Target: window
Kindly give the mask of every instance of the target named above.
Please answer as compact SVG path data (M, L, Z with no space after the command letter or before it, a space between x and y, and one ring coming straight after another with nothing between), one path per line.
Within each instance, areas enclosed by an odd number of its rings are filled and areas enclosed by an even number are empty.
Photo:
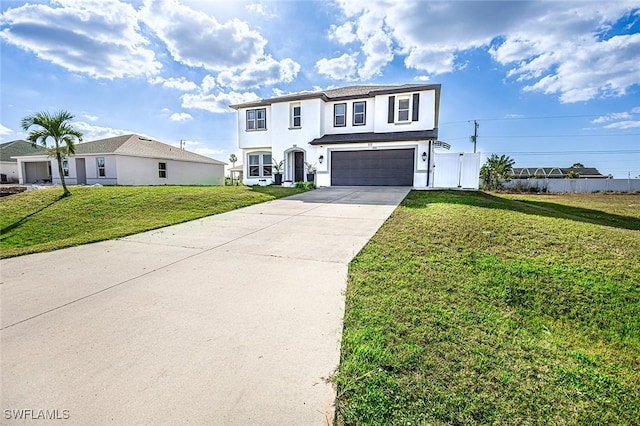
M69 167L68 162L67 160L63 160L62 163L63 175L66 177L70 176L69 175Z
M159 162L158 165L158 174L159 178L167 178L167 170L166 163L164 162Z
M105 158L103 157L99 157L95 160L97 160L97 165L98 177L104 177L106 176L105 169Z
M353 126L366 125L366 102L353 102Z
M248 160L249 168L248 173L249 177L271 177L272 173L272 157L270 153L258 153L254 154L248 154Z
M291 118L290 127L295 128L300 128L301 126L301 108L300 104L292 104L291 107Z
M260 109L254 109L246 111L246 131L259 130L266 130L266 111L265 107Z
M340 104L335 104L334 107L334 127L342 127L346 126L346 103L342 103Z
M410 120L410 97L399 97L398 99L397 118L397 122L406 122Z

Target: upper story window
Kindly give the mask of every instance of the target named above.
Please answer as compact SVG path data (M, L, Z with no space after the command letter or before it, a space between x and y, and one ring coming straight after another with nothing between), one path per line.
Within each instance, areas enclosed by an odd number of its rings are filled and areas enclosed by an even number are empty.
M353 126L366 125L366 102L353 102Z
M266 108L261 108L259 109L252 109L246 111L246 131L259 130L266 130Z
M291 109L290 126L292 128L300 128L301 126L301 105L298 103L291 105Z
M63 160L62 163L63 175L66 177L70 176L69 175L69 167L68 160Z
M414 93L410 95L389 96L388 101L388 123L406 123L419 121L419 113L420 93Z
M339 104L335 104L334 107L334 127L342 127L346 126L346 103L341 103Z
M97 167L98 177L104 177L106 176L105 163L105 158L103 157L97 157L96 161L97 163Z
M248 173L249 177L272 177L272 157L270 153L253 153L248 155L248 165L249 163Z
M408 122L410 119L410 99L407 95L407 97L398 97L397 102L397 122Z
M159 162L158 165L158 174L159 178L167 178L167 167L165 162Z

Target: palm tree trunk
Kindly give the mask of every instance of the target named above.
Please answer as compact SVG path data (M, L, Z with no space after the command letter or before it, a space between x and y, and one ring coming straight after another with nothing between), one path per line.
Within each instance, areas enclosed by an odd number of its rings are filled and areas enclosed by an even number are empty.
M63 188L63 193L62 197L67 197L67 196L71 195L71 193L68 189L64 178L64 174L62 166L62 157L60 153L59 147L56 140L56 157L58 164L58 169L61 181Z

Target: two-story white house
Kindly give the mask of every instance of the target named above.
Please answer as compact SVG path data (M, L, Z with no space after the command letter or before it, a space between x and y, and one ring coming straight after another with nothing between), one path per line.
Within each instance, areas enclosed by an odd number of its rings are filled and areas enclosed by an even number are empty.
M244 183L248 185L272 183L273 165L284 159L283 180L306 181L305 163L313 164L317 169L315 177L317 186L338 186L353 185L433 187L434 142L438 136L438 115L441 85L437 84L407 84L403 85L354 86L288 95L230 106L238 112L238 143L242 153Z

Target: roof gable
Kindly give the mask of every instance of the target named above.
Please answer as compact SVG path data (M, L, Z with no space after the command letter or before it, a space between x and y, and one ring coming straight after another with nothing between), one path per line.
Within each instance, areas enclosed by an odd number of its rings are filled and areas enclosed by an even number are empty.
M224 162L217 160L148 138L135 134L129 134L90 142L80 143L76 145L76 155L105 154L117 154L173 160L215 164L224 165Z
M10 157L18 156L46 154L44 148L33 144L30 142L23 140L15 140L0 144L0 161L9 162L17 162L17 160Z

